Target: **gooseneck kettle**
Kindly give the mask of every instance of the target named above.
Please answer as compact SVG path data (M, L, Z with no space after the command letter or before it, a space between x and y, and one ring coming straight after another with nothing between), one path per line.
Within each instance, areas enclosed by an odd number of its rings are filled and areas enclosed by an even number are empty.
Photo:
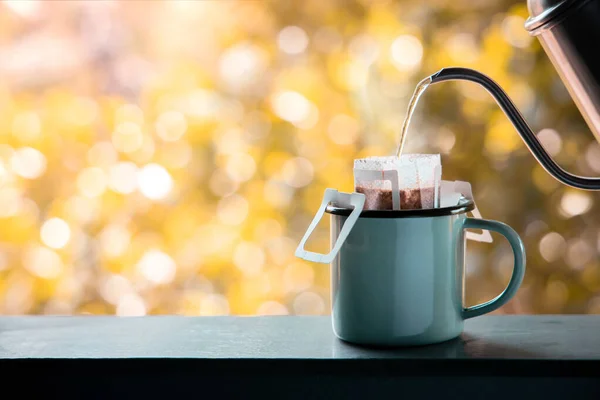
M600 141L600 0L528 0L529 17L524 25L531 35L538 38L547 54L596 139ZM465 80L477 83L486 89L494 98L511 122L533 155L549 174L565 185L586 190L600 190L600 178L577 176L562 169L549 155L510 98L500 86L487 76L473 69L452 67L443 69L430 76L431 84L451 80Z

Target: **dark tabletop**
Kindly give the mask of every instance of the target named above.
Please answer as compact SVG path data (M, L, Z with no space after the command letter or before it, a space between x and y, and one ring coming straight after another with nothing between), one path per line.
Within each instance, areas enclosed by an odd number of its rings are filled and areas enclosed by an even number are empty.
M372 349L349 345L334 337L329 317L190 317L166 316L122 318L116 317L48 317L29 316L25 317L0 317L0 359L87 358L100 359L126 358L271 359L407 359L525 359L600 360L600 316L485 316L465 321L465 331L461 338L437 345L390 349Z
M0 317L0 375L5 383L31 382L21 389L36 395L52 394L80 398L157 397L203 393L229 398L269 397L280 398L385 398L401 391L411 398L444 395L444 399L468 396L487 399L512 397L535 398L600 398L600 316L484 316L465 321L465 331L460 338L436 345L409 348L381 349L352 346L339 340L332 334L330 317L185 317L165 316L128 318L110 317L29 317Z

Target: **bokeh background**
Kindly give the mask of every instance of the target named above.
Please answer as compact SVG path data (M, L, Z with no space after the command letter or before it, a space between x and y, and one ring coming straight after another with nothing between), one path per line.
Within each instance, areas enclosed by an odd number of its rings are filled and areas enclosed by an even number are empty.
M480 70L499 82L516 102L548 150L562 166L577 174L600 175L600 150L539 45L523 28L527 12L524 0L447 0L407 1L346 0L262 1L114 1L0 0L0 314L184 314L188 315L329 314L329 268L296 259L293 253L328 187L352 192L352 159L367 155L393 155L409 98L419 80L445 66L465 66ZM482 216L511 224L525 240L529 270L517 298L498 313L600 313L600 239L599 194L569 189L548 176L532 157L486 91L470 83L446 83L428 88L418 108L404 151L442 153L444 179L470 181ZM494 235L494 244L469 243L467 304L489 300L504 289L512 269L512 255L505 239ZM312 241L313 250L328 249L328 221L324 221Z

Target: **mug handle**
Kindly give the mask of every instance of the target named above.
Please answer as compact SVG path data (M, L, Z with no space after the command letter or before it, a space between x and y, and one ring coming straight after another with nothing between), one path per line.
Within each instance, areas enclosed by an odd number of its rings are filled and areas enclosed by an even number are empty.
M515 295L523 280L526 267L526 258L525 249L522 241L518 234L509 226L501 222L489 220L472 218L466 218L461 229L481 229L494 231L504 236L508 241L514 253L514 264L512 276L508 285L500 295L487 302L463 309L462 314L463 319L467 319L479 316L493 311L504 305Z

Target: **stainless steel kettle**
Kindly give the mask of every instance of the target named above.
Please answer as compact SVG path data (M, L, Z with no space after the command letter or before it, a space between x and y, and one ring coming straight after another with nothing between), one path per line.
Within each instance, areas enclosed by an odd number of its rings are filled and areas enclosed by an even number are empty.
M600 143L600 0L528 0L529 17L524 25L531 35L538 38L595 137ZM464 68L445 68L430 76L431 84L449 80L467 80L480 84L492 95L514 126L533 155L549 174L566 185L585 190L600 190L600 178L584 177L571 174L558 166L545 150L517 108L501 87L487 76L475 70Z

